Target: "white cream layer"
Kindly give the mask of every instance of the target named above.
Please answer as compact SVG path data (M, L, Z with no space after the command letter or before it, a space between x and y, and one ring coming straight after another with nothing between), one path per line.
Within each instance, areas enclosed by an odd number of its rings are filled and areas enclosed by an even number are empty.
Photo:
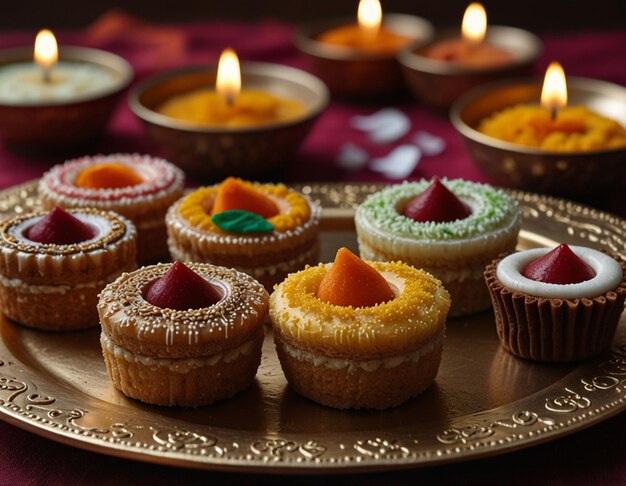
M10 279L0 275L0 286L17 289L20 293L37 294L65 294L70 291L85 289L99 288L100 289L104 288L107 284L112 282L124 272L130 269L126 269L100 280L93 281L74 284L46 285L37 285L29 284L19 279L14 278Z
M145 366L156 367L164 367L170 370L178 373L185 374L196 368L202 368L208 366L216 366L221 360L225 363L230 363L236 360L242 355L246 355L250 353L256 340L246 341L238 347L223 353L219 353L205 357L199 358L156 358L135 354L113 343L108 336L101 332L101 346L117 358L120 358L130 363L138 363Z
M349 373L358 370L362 370L366 372L372 372L381 368L388 369L394 368L404 363L409 362L417 363L422 358L430 353L442 342L445 337L445 327L426 344L419 349L413 352L387 358L372 360L353 360L342 358L334 358L319 354L312 353L295 347L281 340L282 349L295 359L311 363L315 366L323 366L335 370L339 370L347 368Z
M524 277L521 272L532 261L543 256L553 249L549 248L537 248L511 254L501 260L497 267L497 279L506 287L537 297L570 299L598 297L618 287L623 277L623 271L618 262L604 253L590 248L577 246L570 246L571 250L580 258L592 267L596 274L595 278L576 284L554 284L535 281Z

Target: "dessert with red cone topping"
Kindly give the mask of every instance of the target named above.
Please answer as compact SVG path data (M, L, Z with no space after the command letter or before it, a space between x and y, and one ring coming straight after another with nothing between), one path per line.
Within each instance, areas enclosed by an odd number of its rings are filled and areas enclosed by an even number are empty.
M413 221L427 223L425 222L441 223L464 219L470 216L472 212L469 206L462 201L443 185L439 179L435 177L427 189L409 201L403 210L402 214Z
M502 192L487 185L460 180L441 180L435 178L431 181L422 181L391 186L370 196L357 209L355 220L361 256L366 259L376 261L389 261L400 260L427 271L439 278L451 295L452 303L449 315L456 316L482 311L490 307L489 295L482 284L482 274L486 265L501 253L513 251L516 245L521 219L517 202Z
M25 232L25 236L30 240L38 243L63 245L70 244L76 244L93 238L95 231L93 227L60 208L56 207L50 211L47 215L31 227Z
M253 381L260 362L265 323L268 313L269 296L262 285L249 276L234 270L208 264L176 262L149 266L121 276L102 291L98 307L102 329L101 344L107 369L116 388L129 397L156 405L196 407L229 397L249 386Z
M508 351L523 358L547 362L560 362L581 360L598 354L610 347L623 310L626 297L626 264L621 257L589 248L562 244L553 249L539 248L513 253L503 258L496 259L485 269L485 278L494 307L498 335L503 347Z
M141 265L169 258L165 225L165 215L169 206L182 196L184 188L184 176L182 171L166 160L135 154L113 154L79 158L55 166L43 175L39 185L39 192L44 208L50 209L57 206L64 208L87 207L113 211L126 217L134 223L137 229L138 260Z
M544 255L530 262L522 271L522 275L528 279L540 282L563 285L568 284L577 284L594 278L596 274L592 267L576 255L567 244L561 244Z
M277 353L289 384L296 392L318 403L337 408L364 408L383 409L395 406L420 393L432 383L438 371L445 334L445 323L450 303L449 294L435 277L400 262L365 262L345 248L340 248L332 264L320 264L292 274L276 288L270 299L270 315L273 327Z
M17 216L3 222L0 226L0 306L6 316L22 324L40 329L61 331L86 328L98 325L96 306L98 293L123 272L133 270L136 266L136 233L134 225L126 219L112 212L106 212L93 209L74 209L66 211L60 208L55 208L48 212L37 212Z

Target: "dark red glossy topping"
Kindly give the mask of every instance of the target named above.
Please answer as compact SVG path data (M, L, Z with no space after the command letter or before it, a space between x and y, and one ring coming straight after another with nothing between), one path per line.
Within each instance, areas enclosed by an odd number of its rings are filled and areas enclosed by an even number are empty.
M554 284L574 284L586 281L594 278L596 274L592 267L579 258L569 247L567 244L561 244L545 255L529 263L523 270L522 275L527 278L536 281Z
M83 222L69 213L58 207L55 207L43 218L25 232L25 236L32 241L44 244L55 244L59 245L76 244L90 239L95 236L95 231L93 227Z
M466 218L471 215L472 210L443 185L438 178L435 178L429 187L409 202L404 209L403 214L406 217L417 222L433 222L437 223L448 222Z
M215 304L221 300L223 296L221 291L181 262L177 261L172 266L161 278L152 283L144 297L149 303L157 307L178 310L184 310L204 308Z

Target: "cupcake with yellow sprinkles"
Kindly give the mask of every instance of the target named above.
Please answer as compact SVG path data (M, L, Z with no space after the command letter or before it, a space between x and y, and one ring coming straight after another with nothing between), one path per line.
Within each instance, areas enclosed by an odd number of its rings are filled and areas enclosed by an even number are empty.
M319 223L321 208L305 196L280 184L260 184L231 177L214 186L200 188L187 195L171 207L166 218L170 255L176 260L210 263L236 269L252 276L259 281L269 290L289 274L317 261L319 257Z
M422 392L433 382L438 372L445 335L445 323L450 304L449 294L438 279L427 273L400 262L365 262L343 247L332 264L320 264L291 275L277 287L270 299L270 316L273 326L277 353L289 384L299 394L321 404L340 409L386 409L400 404Z

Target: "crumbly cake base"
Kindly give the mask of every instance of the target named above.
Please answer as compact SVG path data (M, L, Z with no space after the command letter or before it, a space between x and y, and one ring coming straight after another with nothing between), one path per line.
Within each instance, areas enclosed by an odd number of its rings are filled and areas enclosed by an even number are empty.
M389 368L381 366L374 370L352 369L347 367L336 369L296 358L284 350L282 337L277 333L275 336L276 350L284 373L290 386L299 394L320 404L339 409L374 409L381 410L397 406L411 398L417 396L432 384L437 374L441 359L443 344L443 339L438 340L430 351L422 356L416 361L406 361Z
M97 309L98 295L107 282L99 281L92 284L82 284L78 286L49 286L48 291L38 292L32 292L27 285L20 287L0 285L0 307L5 316L23 325L41 330L54 331L69 331L90 328L98 325L98 314ZM112 281L116 276L111 277Z
M114 353L106 346L102 346L103 354L108 373L117 389L127 396L153 405L171 406L197 407L210 404L216 401L228 398L245 389L253 382L261 359L261 352L264 336L262 332L255 340L250 351L229 362L222 359L213 365L208 363L181 372L174 367L170 367L144 364L138 361L130 361Z

